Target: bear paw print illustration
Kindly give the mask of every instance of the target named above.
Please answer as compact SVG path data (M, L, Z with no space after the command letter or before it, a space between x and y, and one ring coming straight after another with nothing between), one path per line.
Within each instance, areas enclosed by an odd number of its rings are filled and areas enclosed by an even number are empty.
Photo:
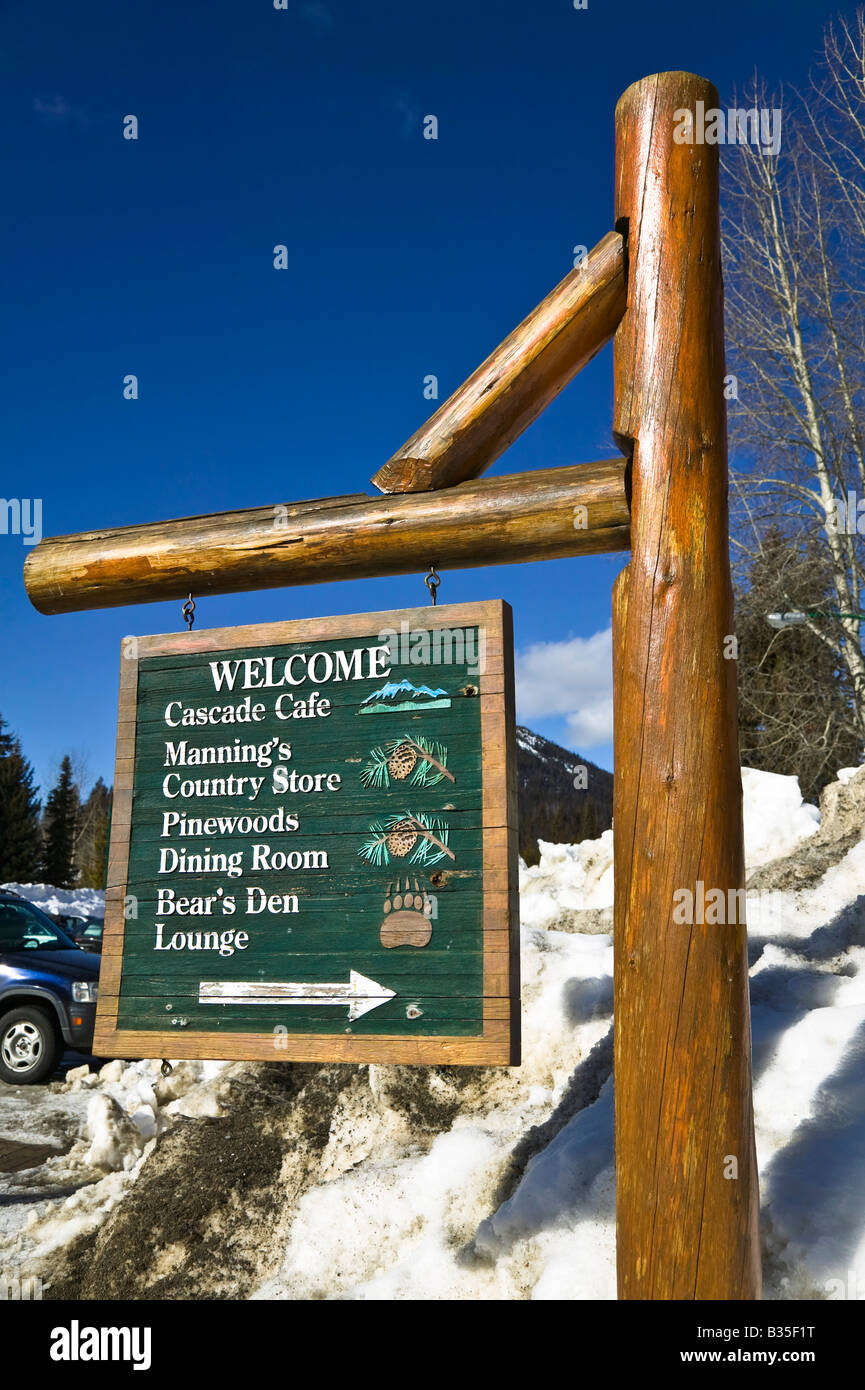
M431 917L433 904L426 892L422 892L416 878L412 887L407 877L402 888L399 879L389 884L383 906L384 916L380 931L381 945L389 948L404 945L423 947L428 944L432 933Z

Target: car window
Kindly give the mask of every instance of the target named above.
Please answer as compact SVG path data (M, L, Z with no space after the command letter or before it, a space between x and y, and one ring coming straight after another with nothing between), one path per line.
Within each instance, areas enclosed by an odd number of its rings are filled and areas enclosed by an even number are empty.
M37 909L26 903L0 902L0 951L52 949L76 949L68 936Z
M103 929L101 925L94 925L86 928L83 934L85 937L96 938L101 937Z

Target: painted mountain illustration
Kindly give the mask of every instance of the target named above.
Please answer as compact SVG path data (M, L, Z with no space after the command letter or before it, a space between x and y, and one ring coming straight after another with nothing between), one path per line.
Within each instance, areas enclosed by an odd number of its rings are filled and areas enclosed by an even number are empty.
M416 686L407 680L396 682L387 682L379 689L371 693L362 703L358 711L359 715L382 712L442 708L449 708L452 703L447 691L441 688L432 688L426 685Z

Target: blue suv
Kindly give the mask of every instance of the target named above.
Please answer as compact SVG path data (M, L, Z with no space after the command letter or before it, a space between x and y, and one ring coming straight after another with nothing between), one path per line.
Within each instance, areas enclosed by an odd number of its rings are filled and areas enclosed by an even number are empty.
M71 938L42 911L14 893L0 890L0 1079L10 1084L35 1084L51 1076L66 1047L88 1053L92 1045L99 972L99 957L80 950Z

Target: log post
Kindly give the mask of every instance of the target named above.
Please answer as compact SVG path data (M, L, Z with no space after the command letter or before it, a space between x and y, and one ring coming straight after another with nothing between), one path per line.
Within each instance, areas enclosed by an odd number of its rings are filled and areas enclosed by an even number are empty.
M675 142L674 129L687 129L677 112L719 106L713 85L688 73L665 73L636 82L621 97L616 112L616 226L627 237L628 307L614 338L616 439L631 463L631 561L614 589L615 753L615 1054L618 1286L621 1299L739 1299L760 1297L757 1172L753 1133L742 823L728 527L723 323L717 146Z

